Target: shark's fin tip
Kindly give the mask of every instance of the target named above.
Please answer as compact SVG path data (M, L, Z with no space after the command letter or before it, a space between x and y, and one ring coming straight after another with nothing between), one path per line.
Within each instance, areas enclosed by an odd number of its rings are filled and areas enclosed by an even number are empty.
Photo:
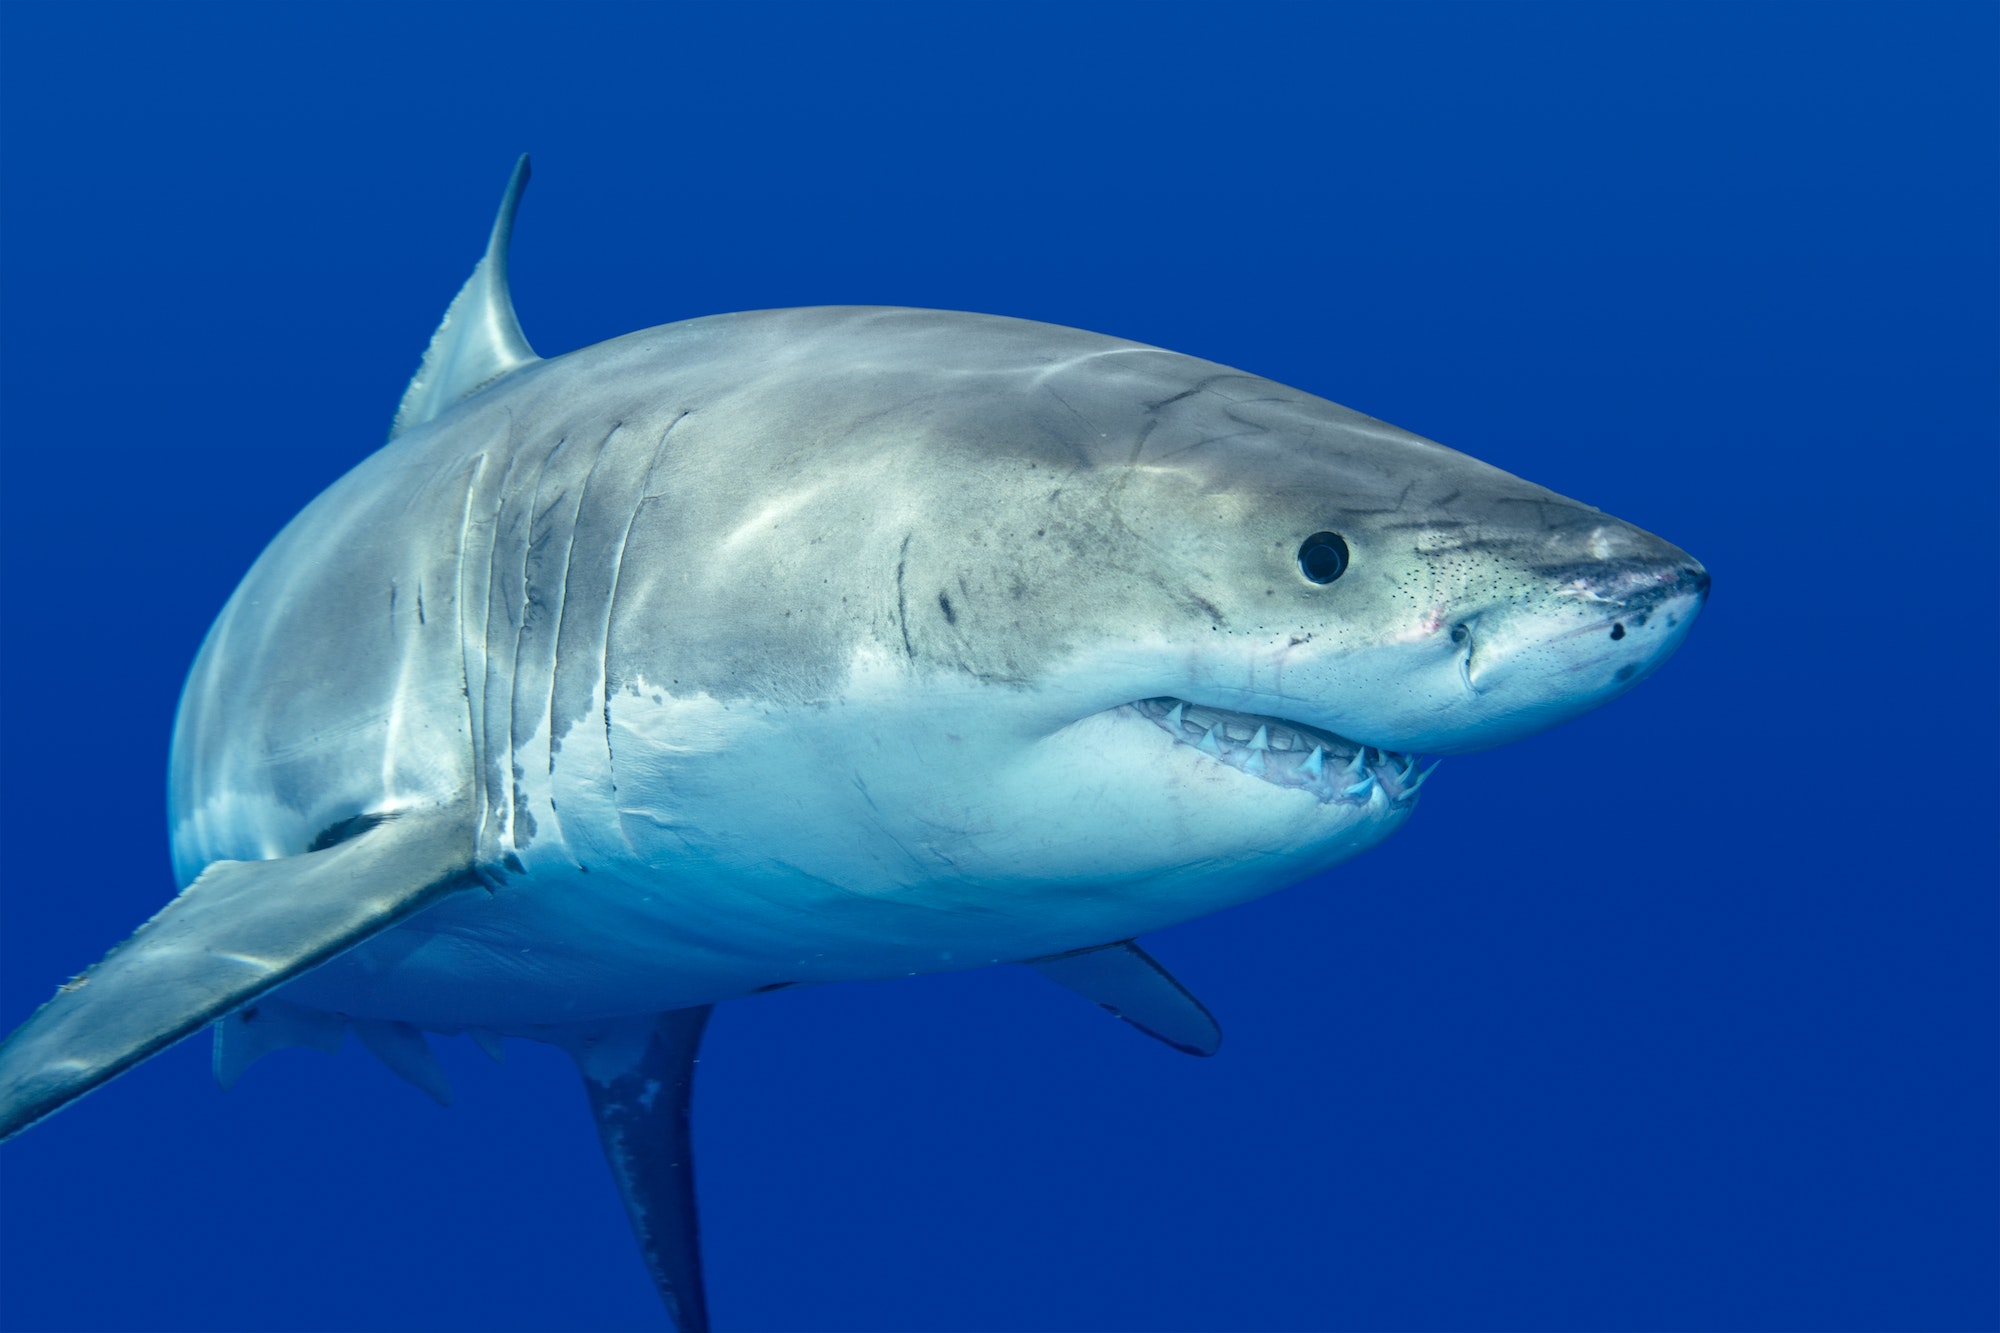
M467 806L454 804L372 825L334 846L271 860L213 862L182 892L81 978L66 986L0 1044L0 1139L5 1139L201 1028L223 1023L223 1048L214 1072L227 1085L257 1056L280 1045L337 1043L337 1018L265 998L269 992L449 895L478 883L472 867L476 831Z
M225 1092L232 1088L249 1066L275 1050L298 1045L331 1054L339 1049L346 1022L336 1015L267 997L220 1018L214 1025L212 1072L217 1085Z
M452 1099L451 1087L443 1068L421 1030L408 1022L381 1020L353 1019L353 1026L362 1043L393 1072L430 1096L442 1106L450 1106Z
M528 153L516 160L493 223L486 251L446 311L400 403L389 434L391 440L437 416L501 378L540 359L525 338L512 303L508 275L508 258L514 222L532 170Z
M1219 1050L1222 1035L1219 1023L1192 993L1133 941L1125 941L1030 961L1028 965L1170 1047L1191 1055L1210 1057Z
M505 1046L503 1034L489 1028L475 1027L468 1029L468 1033L479 1048L495 1064L505 1063Z
M589 1025L551 1034L551 1039L569 1051L582 1074L606 1159L611 1167L645 1263L679 1333L708 1333L709 1325L701 1264L690 1133L690 1103L696 1058L711 1006L702 1006L599 1025Z

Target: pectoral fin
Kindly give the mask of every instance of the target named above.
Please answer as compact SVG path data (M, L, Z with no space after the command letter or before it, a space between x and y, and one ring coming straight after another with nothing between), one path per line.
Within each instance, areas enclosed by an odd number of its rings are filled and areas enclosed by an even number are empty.
M1155 1038L1187 1054L1212 1056L1221 1045L1220 1025L1198 999L1134 942L1126 941L1030 961L1028 965Z
M705 1005L557 1037L581 1070L601 1141L647 1267L680 1333L706 1333L709 1328L701 1266L690 1131L690 1104L695 1060L711 1008Z
M0 1139L6 1138L221 1016L476 881L472 869L474 845L470 819L460 807L407 811L368 824L353 837L323 850L263 862L217 862L96 966L72 980L0 1045Z

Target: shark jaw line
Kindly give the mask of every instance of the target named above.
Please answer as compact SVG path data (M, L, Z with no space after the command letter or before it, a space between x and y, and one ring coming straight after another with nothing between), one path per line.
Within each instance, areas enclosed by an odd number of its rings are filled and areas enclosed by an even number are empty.
M1437 765L1420 768L1420 756L1368 747L1338 735L1284 719L1223 709L1166 696L1138 700L1115 711L1133 713L1165 731L1175 744L1188 746L1210 760L1280 788L1306 792L1324 804L1341 803L1363 807L1379 799L1393 805L1414 805L1420 787Z

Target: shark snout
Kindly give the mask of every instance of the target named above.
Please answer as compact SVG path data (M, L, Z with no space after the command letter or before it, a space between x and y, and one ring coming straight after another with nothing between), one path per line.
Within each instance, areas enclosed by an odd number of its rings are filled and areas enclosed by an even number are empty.
M1706 567L1682 550L1639 530L1621 525L1585 532L1559 552L1542 548L1537 559L1517 563L1513 576L1492 580L1509 595L1463 607L1448 621L1453 687L1449 703L1439 698L1420 727L1422 739L1395 733L1412 748L1431 753L1460 753L1505 743L1585 713L1626 692L1664 663L1678 647L1704 605L1712 582Z
M1578 580L1587 595L1608 607L1616 607L1630 614L1639 615L1675 599L1692 599L1698 604L1705 602L1711 583L1710 575L1702 563L1676 551L1673 556L1662 560L1623 562L1584 575Z

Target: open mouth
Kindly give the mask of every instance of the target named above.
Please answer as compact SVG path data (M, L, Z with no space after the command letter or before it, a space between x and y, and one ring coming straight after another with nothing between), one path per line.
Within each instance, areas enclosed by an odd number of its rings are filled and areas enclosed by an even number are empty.
M1390 803L1411 803L1437 762L1419 771L1419 756L1368 747L1321 730L1281 719L1231 711L1166 697L1139 700L1127 706L1165 731L1175 740L1214 760L1279 787L1306 791L1321 802L1363 805L1380 798Z

